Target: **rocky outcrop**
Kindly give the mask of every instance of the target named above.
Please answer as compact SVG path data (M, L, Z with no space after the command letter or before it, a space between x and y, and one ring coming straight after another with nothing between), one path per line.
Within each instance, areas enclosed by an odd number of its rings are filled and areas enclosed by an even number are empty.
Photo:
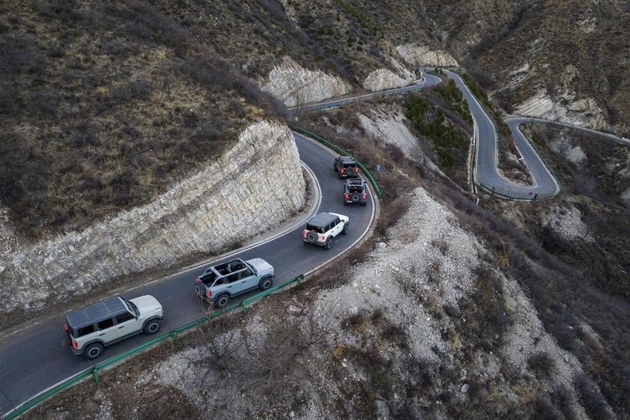
M209 164L207 169L184 181L149 204L122 213L111 219L80 232L52 239L9 255L0 262L0 311L5 312L20 308L28 310L51 304L58 299L87 293L97 285L102 285L113 279L155 268L171 266L186 256L197 253L217 253L229 246L252 237L284 220L304 205L305 182L302 175L297 148L288 127L276 123L261 121L250 126L242 132L236 145L221 159Z
M592 98L586 98L576 99L575 94L569 93L565 93L558 101L554 101L546 91L542 89L532 96L514 108L514 113L518 115L536 117L597 129L604 129L608 127L603 112Z
M367 90L372 91L378 91L401 87L409 85L415 82L416 78L416 74L407 68L397 60L392 57L390 61L394 71L387 69L378 69L370 73L365 79L362 86Z
M308 103L321 101L329 98L341 96L351 91L352 87L349 83L338 77L322 71L312 71L304 68L297 64L290 57L285 57L280 65L278 65L270 72L268 81L261 86L262 90L267 92L284 102L286 106L292 107Z
M408 85L414 82L416 78L414 74L408 71L407 71L401 76L387 69L379 69L370 73L363 82L363 87L370 91L378 91L400 87Z
M397 51L404 60L411 65L420 67L425 66L448 67L459 66L457 62L448 52L436 50L432 50L428 47L424 45L414 44L405 44L397 47Z

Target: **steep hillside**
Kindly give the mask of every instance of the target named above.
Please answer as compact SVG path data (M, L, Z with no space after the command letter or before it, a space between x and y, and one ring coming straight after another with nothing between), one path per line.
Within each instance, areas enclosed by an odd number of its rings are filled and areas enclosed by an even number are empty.
M265 82L272 69L288 57L303 68L326 71L358 89L383 87L382 78L406 84L421 63L455 63L430 52L442 48L454 54L507 110L626 131L630 106L627 29L630 11L622 3L569 1L408 1L324 0L316 8L304 0L246 0L242 2L148 2L137 0L97 3L77 0L68 2L23 2L0 5L0 113L2 117L0 196L19 232L30 237L82 229L96 219L147 202L175 182L195 172L234 141L244 126L259 116L278 115L278 107L252 82ZM394 75L379 76L385 68Z
M443 46L451 51L483 82L485 87L493 90L497 100L508 111L576 122L594 127L615 129L622 133L629 133L630 127L627 122L630 118L630 43L628 33L630 29L630 9L626 2L608 2L573 0L563 1L551 0L539 1L525 0L505 2L496 0L462 2L425 0L427 15L436 23L444 35Z
M103 3L64 1L60 2L11 2L0 5L0 196L20 234L31 236L81 229L109 214L147 202L179 180L196 172L236 141L239 132L254 119L276 115L271 98L259 91L258 87L185 27L148 3L134 1Z

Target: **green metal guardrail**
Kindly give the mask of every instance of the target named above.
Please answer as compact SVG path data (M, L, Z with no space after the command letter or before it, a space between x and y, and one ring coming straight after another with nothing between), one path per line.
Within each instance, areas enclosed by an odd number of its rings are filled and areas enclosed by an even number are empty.
M381 196L382 194L382 190L379 186L376 180L368 169L362 163L349 153L340 147L336 145L329 140L323 137L304 129L294 126L290 126L291 130L295 131L303 135L310 137L319 142L341 154L351 156L355 160L357 164L366 175L373 186L378 195Z
M282 284L273 287L265 291L256 294L240 302L212 312L209 314L174 329L161 336L152 339L134 348L120 354L98 363L91 367L79 372L71 377L59 383L21 405L11 412L6 417L7 420L13 420L24 414L41 403L88 377L92 376L96 384L100 384L99 371L124 360L136 354L161 342L170 339L176 339L178 335L231 311L240 308L244 311L247 311L247 306L254 302L279 290L295 283L299 284L304 279L304 275L301 274L296 277Z

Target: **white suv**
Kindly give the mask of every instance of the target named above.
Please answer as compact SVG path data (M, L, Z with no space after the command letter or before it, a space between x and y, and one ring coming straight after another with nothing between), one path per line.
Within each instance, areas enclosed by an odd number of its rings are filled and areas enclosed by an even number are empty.
M164 315L162 305L152 296L146 295L129 300L119 297L100 302L66 314L64 328L67 339L66 344L70 345L74 354L84 356L87 360L92 360L101 356L105 347L129 337L143 332L150 335L158 332L160 328L160 321Z
M310 219L302 233L303 240L305 244L316 244L324 247L324 249L329 250L333 244L333 239L340 234L347 234L349 227L349 217L341 214L324 212L317 215Z

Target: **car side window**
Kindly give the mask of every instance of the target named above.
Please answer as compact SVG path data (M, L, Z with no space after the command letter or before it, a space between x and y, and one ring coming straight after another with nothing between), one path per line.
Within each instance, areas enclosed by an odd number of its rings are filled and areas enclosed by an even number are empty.
M244 270L243 270L238 273L239 275L239 279L244 279L253 275L253 274L250 269L246 269Z
M337 218L334 223L335 226L339 224L340 223L340 219L338 218Z
M83 327L78 330L78 337L82 337L83 336L94 332L95 330L93 325L89 325L84 327Z
M134 319L134 317L131 313L127 312L124 313L116 316L116 323L119 324L123 323L132 319Z
M228 276L227 277L227 281L230 283L237 281L239 277L239 274L237 273L235 273Z
M113 326L114 325L113 318L108 318L108 319L101 321L97 324L99 330L104 330L109 328Z

